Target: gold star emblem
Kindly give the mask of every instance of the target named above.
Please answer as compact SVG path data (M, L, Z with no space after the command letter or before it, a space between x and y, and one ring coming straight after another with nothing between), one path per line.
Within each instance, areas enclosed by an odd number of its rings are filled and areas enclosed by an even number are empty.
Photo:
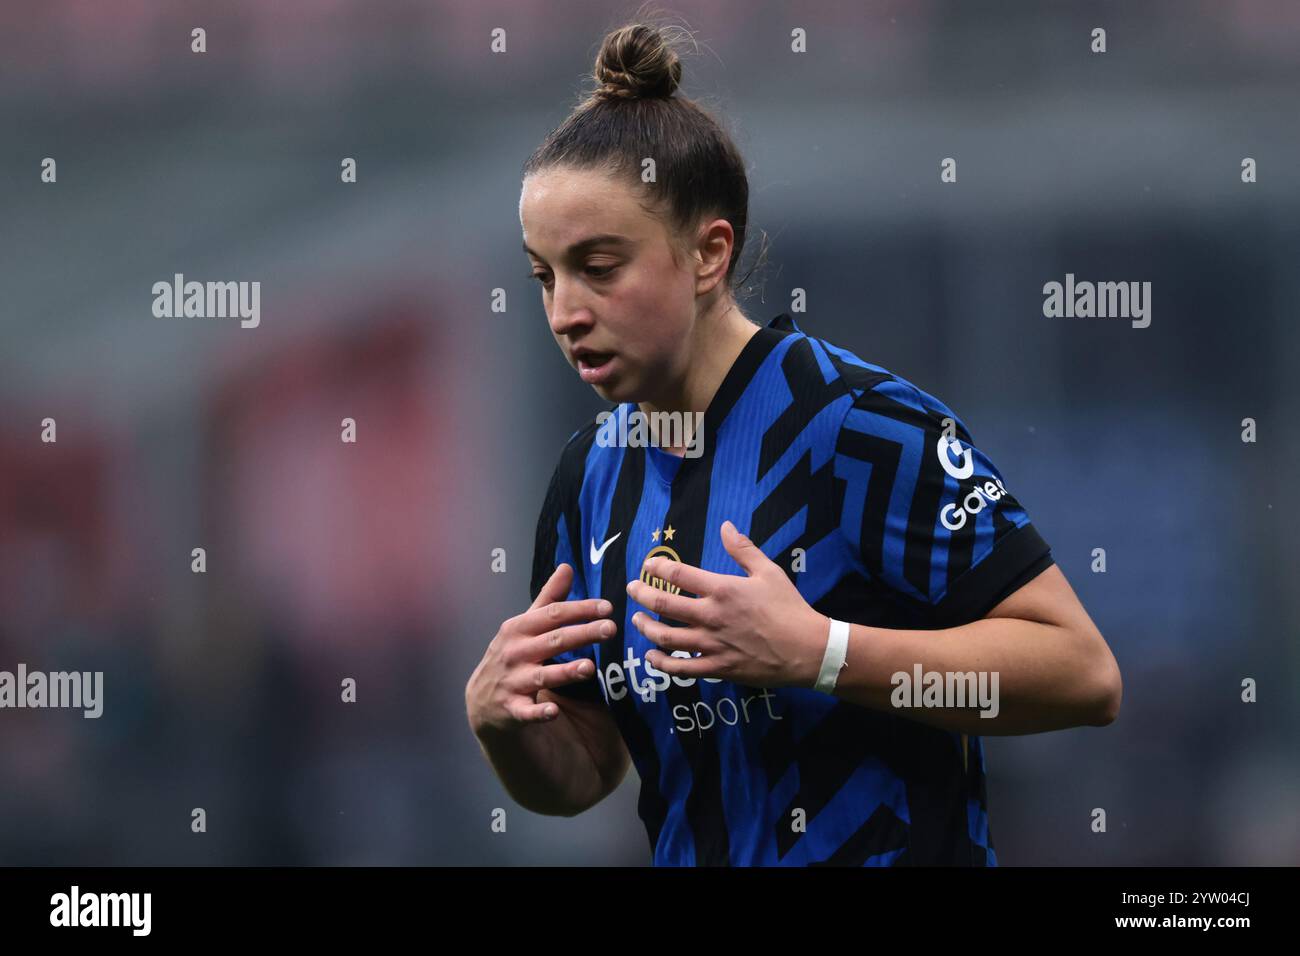
M652 540L656 542L659 540L660 529L656 528L652 533Z
M664 537L665 541L672 541L675 533L675 528L674 530L670 524L664 530Z

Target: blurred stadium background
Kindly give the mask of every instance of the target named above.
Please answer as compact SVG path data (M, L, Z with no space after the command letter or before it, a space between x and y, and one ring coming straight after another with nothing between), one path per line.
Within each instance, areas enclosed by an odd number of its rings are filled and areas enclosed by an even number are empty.
M518 167L575 102L602 35L636 9L598 2L230 1L0 3L0 668L104 670L105 716L94 722L76 712L0 711L0 864L647 864L634 775L605 804L573 820L536 817L511 803L480 756L463 715L463 684L500 621L526 607L533 532L545 485L565 438L602 406L555 349L519 243ZM772 248L744 310L761 323L788 309L792 287L809 291L800 325L910 379L956 408L1031 514L1119 659L1126 681L1122 714L1112 727L988 740L992 834L1002 864L1294 864L1300 861L1300 670L1295 560L1300 269L1300 6L1288 1L1123 3L731 2L673 4L707 47L685 62L684 93L721 112L751 166L752 228L742 273L767 232ZM1152 281L1153 323L1043 318L1041 286L1070 271L1081 279ZM262 322L153 318L151 285L178 273L202 280L261 280ZM959 185L939 183L939 159L957 157ZM1260 681L1259 704L1239 703L1241 678ZM808 30L810 55L788 52L794 26ZM339 443L342 417L358 419L358 444ZM359 183L339 183L342 157L357 158ZM358 703L339 703L340 679L358 679ZM1089 832L1091 808L1107 808L1109 833ZM1240 183L1242 157L1259 161L1259 183ZM1092 27L1107 28L1109 52L1089 52ZM490 832L492 808L509 808L507 834ZM207 548L208 573L190 573L191 548ZM58 160L58 185L39 182L45 156ZM489 53L492 28L507 29L508 53ZM208 833L190 833L191 808L206 808ZM492 288L508 290L508 313L489 311ZM44 417L57 420L58 444L38 441ZM207 54L189 52L194 26L207 29ZM1108 573L1089 573L1094 547L1106 548ZM1259 442L1241 442L1242 418L1258 420ZM506 548L507 574L488 570L495 547Z

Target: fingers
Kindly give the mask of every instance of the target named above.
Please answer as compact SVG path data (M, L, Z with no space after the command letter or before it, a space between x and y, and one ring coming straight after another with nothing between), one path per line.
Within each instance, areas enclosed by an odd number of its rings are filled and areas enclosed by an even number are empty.
M731 521L727 520L721 526L720 535L725 549L750 577L758 572L771 561L749 537L741 533Z
M540 662L561 653L604 640L617 633L617 627L611 619L594 621L557 628L539 636L524 639L519 642L519 661Z
M502 703L498 705L513 721L523 724L545 722L558 716L560 707L552 700L536 701L539 691L563 686L590 679L595 673L595 662L586 657L577 660L554 664L539 664L515 668L501 684L500 691Z
M567 685L591 678L595 672L595 663L586 657L574 661L552 664L541 664L519 669L511 682L513 693L518 695L518 699L506 704L506 710L520 719L517 714L525 711L534 700L538 691Z
M565 562L556 567L551 576L542 587L529 609L530 611L554 602L563 601L568 595L572 580L573 568Z
M711 626L703 598L693 598L671 593L651 586L640 580L628 582L626 590L631 598L654 613L681 622L706 627Z
M595 672L595 663L589 659L583 658L575 661L549 665L538 665L523 672L527 674L527 681L505 704L504 708L511 718L520 723L532 723L545 722L559 715L558 705L553 701L536 702L535 697L538 691L563 686L592 678Z
M645 655L645 660L655 668L670 675L685 678L706 678L724 676L719 672L716 660L706 657L679 658L658 650L648 650Z
M574 661L548 665L541 665L539 673L534 679L539 682L534 689L548 689L567 685L591 678L595 672L595 664L591 659L581 658Z
M641 571L653 578L658 577L679 588L703 597L712 594L732 576L705 571L697 567L662 557L655 557L644 562Z
M513 719L520 723L541 723L554 719L559 714L558 705L553 702L536 703L529 699L522 697L506 706L507 711Z
M709 653L719 650L721 646L716 640L695 629L674 627L655 620L643 612L638 612L633 615L632 622L645 637L667 652L682 650L692 652Z
M604 617L612 613L613 607L609 601L602 599L589 599L574 601L566 601L562 599L532 608L514 621L514 632L527 636L541 635L560 627Z

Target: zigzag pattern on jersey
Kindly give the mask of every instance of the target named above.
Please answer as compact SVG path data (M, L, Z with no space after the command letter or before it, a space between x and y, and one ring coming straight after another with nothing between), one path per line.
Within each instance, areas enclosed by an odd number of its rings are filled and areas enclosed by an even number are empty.
M793 342L786 351L781 364L781 370L793 400L766 430L762 439L754 484L761 482L817 415L830 404L844 397L848 380L843 374L826 382L822 376L812 340L804 337ZM808 549L835 531L839 518L835 503L825 492L832 479L834 461L832 456L816 471L812 471L812 451L810 447L751 514L749 535L760 547L806 505L808 511L804 532L788 547ZM788 577L794 582L796 571L783 565Z
M893 864L984 863L969 837L966 809L968 795L985 807L983 773L962 774L961 757L949 733L845 703L837 703L796 742L789 723L776 722L760 743L769 787L773 791L792 768L798 775L798 788L772 828L780 860L805 836L789 826L795 808L802 808L810 825L868 757L880 759L891 772L907 782L910 825L883 802L873 809L858 829L835 852L811 865L862 865L872 858L894 853ZM849 362L819 341L804 337L789 345L780 367L793 400L764 432L755 483L760 482L820 411L849 392L856 398L893 376L885 371ZM814 472L810 448L793 465L751 516L750 536L760 548L804 506L808 507L804 532L789 546L808 549L837 530L848 481L834 476L834 455ZM867 500L863 510L862 552L873 579L881 577L886 516L898 474L901 444L842 428L837 451L871 464ZM812 606L829 616L894 627L925 626L924 610L902 605L890 590L851 572ZM931 474L923 487L938 489L932 494L913 494L904 574L921 597L929 593L930 555L943 480ZM838 377L824 379L815 348L829 360ZM863 608L884 608L881 621L863 621ZM957 421L957 438L970 443L970 436ZM915 410L899 408L901 419L915 418ZM935 458L925 457L924 466L942 469ZM794 580L797 572L786 566L787 576Z

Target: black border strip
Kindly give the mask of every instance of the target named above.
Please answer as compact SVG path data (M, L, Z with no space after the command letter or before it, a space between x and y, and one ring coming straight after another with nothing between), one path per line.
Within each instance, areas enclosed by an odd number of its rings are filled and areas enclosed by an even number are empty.
M941 626L955 626L983 618L995 606L1020 587L1055 563L1050 553L1050 547L1032 524L1026 524L994 544L994 550L974 567L959 577L950 587L944 598L935 607L934 616Z

